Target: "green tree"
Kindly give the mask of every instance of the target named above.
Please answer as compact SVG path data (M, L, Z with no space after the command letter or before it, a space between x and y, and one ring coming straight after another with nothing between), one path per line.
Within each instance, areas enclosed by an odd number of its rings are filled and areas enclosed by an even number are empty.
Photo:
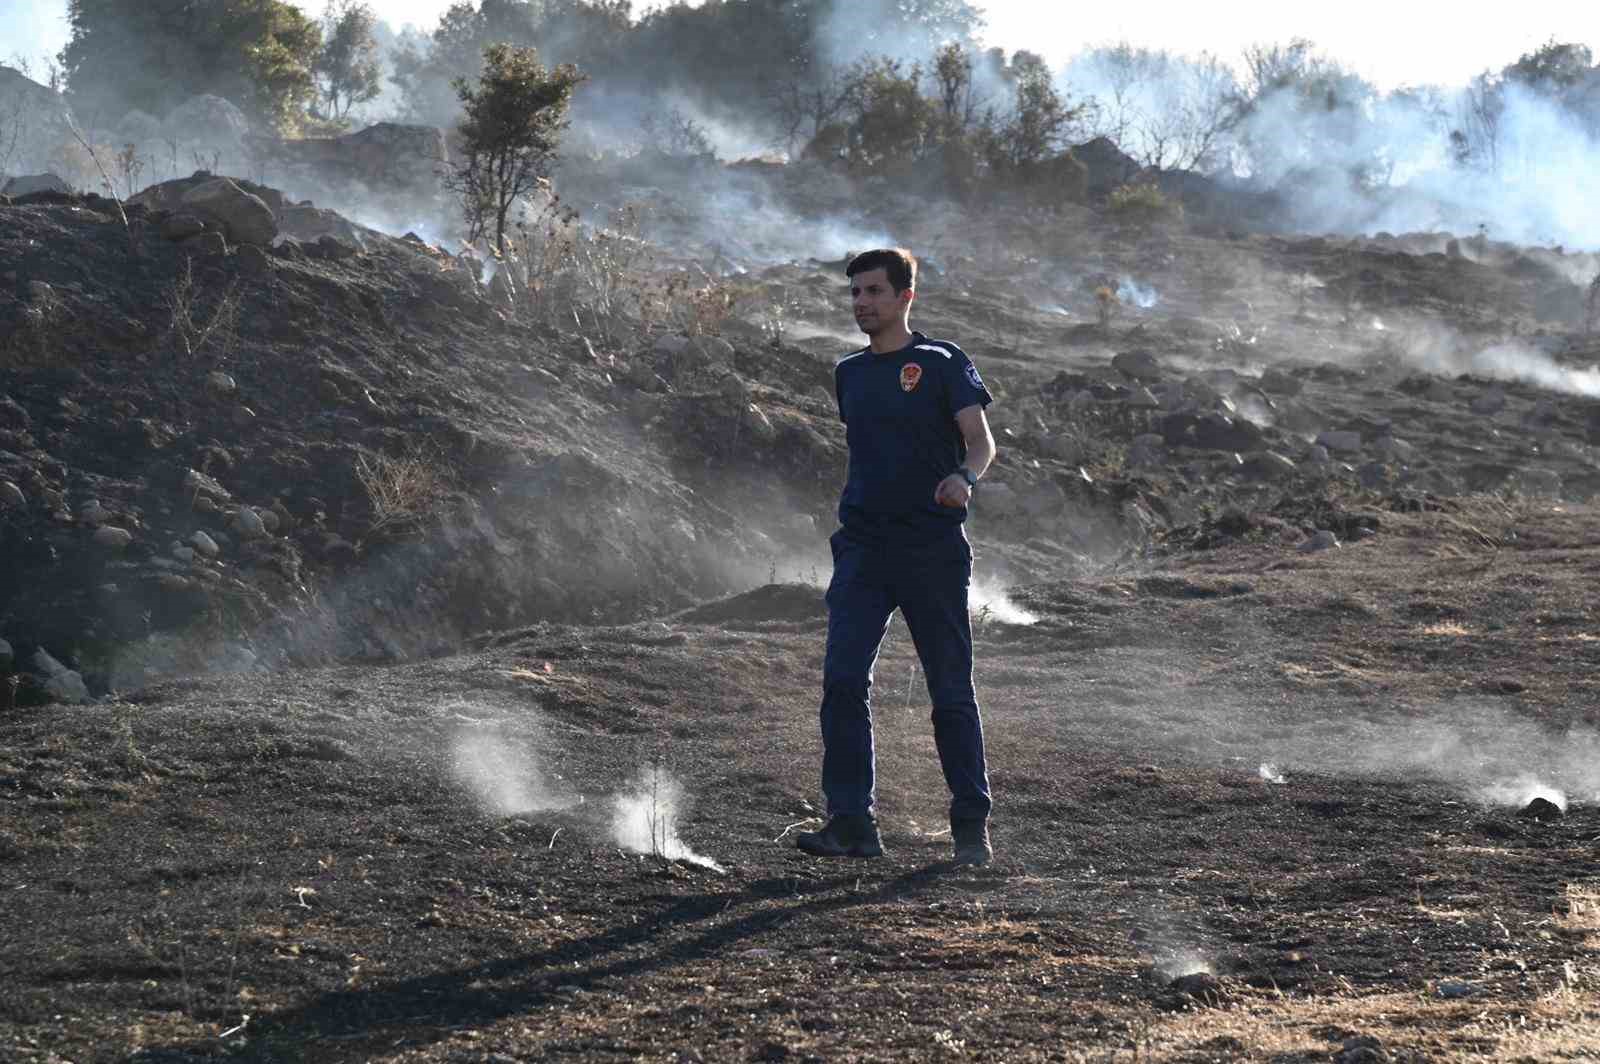
M69 92L77 111L88 118L114 119L133 107L158 114L197 94L210 93L234 100L255 122L282 131L294 130L316 93L311 70L322 48L321 28L291 3L275 0L70 0L68 12L72 35L60 56Z
M324 46L313 67L326 117L345 119L353 106L371 101L379 95L381 68L375 31L377 20L372 8L363 0L328 0L323 19Z
M546 183L567 123L572 94L586 77L570 64L547 70L540 62L536 49L500 43L486 47L483 54L483 69L475 84L462 77L452 83L465 113L458 128L461 145L460 161L447 178L448 186L460 196L472 239L487 233L492 224L495 246L503 254L508 216L516 201Z

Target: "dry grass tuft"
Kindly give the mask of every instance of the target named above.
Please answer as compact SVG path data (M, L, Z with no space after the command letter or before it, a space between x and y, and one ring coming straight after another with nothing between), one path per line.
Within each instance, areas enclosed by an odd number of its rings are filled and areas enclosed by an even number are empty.
M354 472L367 497L373 515L367 533L375 537L389 539L417 537L446 495L447 483L436 462L420 454L395 457L362 451L356 458Z

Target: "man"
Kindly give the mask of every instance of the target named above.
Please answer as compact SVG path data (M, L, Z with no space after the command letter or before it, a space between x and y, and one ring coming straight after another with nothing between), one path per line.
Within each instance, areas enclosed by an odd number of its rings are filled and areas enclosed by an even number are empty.
M974 487L993 459L996 448L983 410L992 400L975 366L957 346L911 331L908 317L915 294L916 260L904 249L879 249L858 255L847 265L856 322L872 342L836 365L835 391L849 449L848 473L839 508L840 528L830 539L835 567L826 598L829 615L822 707L823 787L829 818L822 830L799 835L798 848L819 857L876 857L883 852L875 815L875 766L869 694L874 663L894 609L900 609L926 674L938 755L952 796L950 819L957 862L982 866L993 857L987 828L991 805L979 712L972 680L972 644L967 608L972 554L962 528Z

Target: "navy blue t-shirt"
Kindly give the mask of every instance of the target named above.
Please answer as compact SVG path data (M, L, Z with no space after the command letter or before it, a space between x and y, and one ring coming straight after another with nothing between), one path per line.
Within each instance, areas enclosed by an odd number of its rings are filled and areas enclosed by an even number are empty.
M916 544L928 543L956 531L967 516L966 508L945 507L934 502L935 489L965 461L966 444L955 419L955 412L974 405L988 406L993 400L973 363L955 344L914 333L911 343L899 351L877 354L866 348L842 359L835 368L835 389L841 417L846 426L849 454L848 477L839 505L839 520L847 535L870 542Z

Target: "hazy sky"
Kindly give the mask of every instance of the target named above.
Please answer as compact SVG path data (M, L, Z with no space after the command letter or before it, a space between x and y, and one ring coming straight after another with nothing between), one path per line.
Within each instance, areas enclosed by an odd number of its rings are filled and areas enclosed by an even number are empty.
M982 5L989 18L988 42L1010 49L1030 48L1059 63L1086 44L1128 39L1136 43L1182 52L1210 50L1232 61L1245 45L1304 37L1385 88L1408 83L1459 84L1486 67L1498 69L1550 39L1582 42L1600 53L1600 4L1561 0L1524 0L1520 3L1470 9L1460 4L1406 0L1347 0L1339 4L1288 4L1278 0L1247 0L1206 4L1185 0L1146 0L1138 5L1041 3L1037 0L994 0ZM38 60L57 51L66 41L65 0L0 0L0 63L19 53ZM430 29L451 0L368 0L381 16L397 28L408 22ZM322 10L321 0L304 0L299 5L314 14Z

